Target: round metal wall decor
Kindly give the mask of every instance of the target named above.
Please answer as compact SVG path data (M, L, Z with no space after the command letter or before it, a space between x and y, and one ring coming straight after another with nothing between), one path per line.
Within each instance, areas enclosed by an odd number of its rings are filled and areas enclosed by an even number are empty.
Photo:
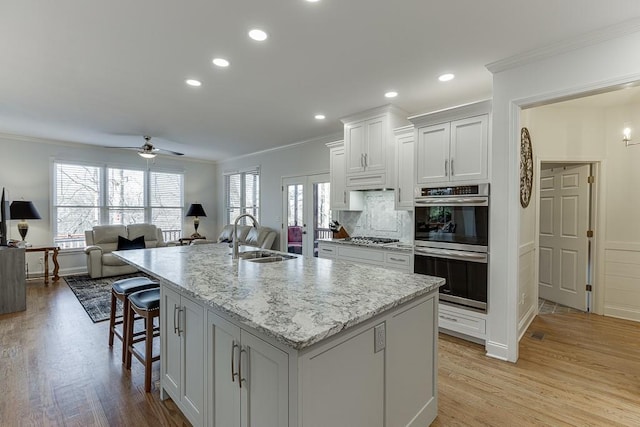
M521 131L520 158L520 202L522 207L525 208L529 206L533 184L533 159L531 139L527 128L523 127Z

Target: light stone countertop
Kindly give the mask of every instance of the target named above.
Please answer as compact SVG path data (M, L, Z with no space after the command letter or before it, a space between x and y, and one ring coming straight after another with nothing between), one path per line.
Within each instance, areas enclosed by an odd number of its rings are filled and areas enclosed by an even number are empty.
M205 244L201 245L120 251L114 252L117 257L162 280L163 284L168 285L208 306L225 313L246 325L274 338L283 344L299 350L363 322L381 313L439 288L446 282L442 278L400 272L377 267L333 260L301 257L274 263L254 263L247 260L232 260L231 251L227 244ZM242 247L244 251L256 248Z

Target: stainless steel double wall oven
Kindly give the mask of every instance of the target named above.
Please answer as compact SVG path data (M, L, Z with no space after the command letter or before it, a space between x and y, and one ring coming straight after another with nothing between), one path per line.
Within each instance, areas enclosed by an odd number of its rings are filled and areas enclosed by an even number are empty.
M440 300L484 311L487 307L488 260L489 184L426 188L421 189L415 199L414 223L414 273L443 277L446 279L446 285L440 288Z

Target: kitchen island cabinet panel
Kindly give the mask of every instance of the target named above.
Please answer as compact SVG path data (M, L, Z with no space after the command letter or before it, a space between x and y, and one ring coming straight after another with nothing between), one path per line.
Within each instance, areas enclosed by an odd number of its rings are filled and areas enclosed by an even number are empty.
M301 361L302 377L302 412L305 427L342 426L384 426L384 351L374 352L374 325L367 329L341 342L334 344L329 348L322 347L304 356Z
M209 310L207 325L209 342L208 347L207 365L209 369L208 378L208 426L246 427L253 426L275 427L288 426L288 354L266 342Z
M204 318L204 309L202 305L166 287L161 287L161 380L163 388L176 403L191 422L196 425L202 425L204 421L204 374L203 370L205 353Z
M437 298L431 298L395 313L387 323L386 378L387 426L425 426L437 415L437 342L433 337L437 332Z

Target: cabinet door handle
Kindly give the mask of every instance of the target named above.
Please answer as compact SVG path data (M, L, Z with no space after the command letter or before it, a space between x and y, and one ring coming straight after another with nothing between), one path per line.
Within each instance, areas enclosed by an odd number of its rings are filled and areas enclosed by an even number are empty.
M361 167L364 167L364 153L361 153L361 160L360 158L361 162L359 163L361 163Z
M398 188L398 201L400 204L401 200L401 188Z
M182 308L179 308L178 311L178 317L177 328L178 336L181 336L181 333L184 332L181 328L182 321L181 320L181 313L185 312L186 311Z
M178 311L178 305L175 305L174 303L174 311L173 320L174 330L174 334L179 334L179 330L177 325L177 321L176 319Z
M448 176L448 160L445 159L444 164L445 172L445 176Z
M237 343L233 339L232 343L231 356L231 364L232 382L235 382L235 377L240 375L236 372L235 371L234 361L235 357L235 349L239 347Z
M343 191L343 201L346 205L346 191L347 190Z
M368 154L366 152L364 155L364 166L367 167L368 165L368 156L367 158Z
M454 160L453 157L450 161L451 176L454 176Z
M238 364L238 372L239 384L239 388L242 388L242 382L247 380L246 379L242 377L242 354L247 352L244 348L240 347L239 357Z

